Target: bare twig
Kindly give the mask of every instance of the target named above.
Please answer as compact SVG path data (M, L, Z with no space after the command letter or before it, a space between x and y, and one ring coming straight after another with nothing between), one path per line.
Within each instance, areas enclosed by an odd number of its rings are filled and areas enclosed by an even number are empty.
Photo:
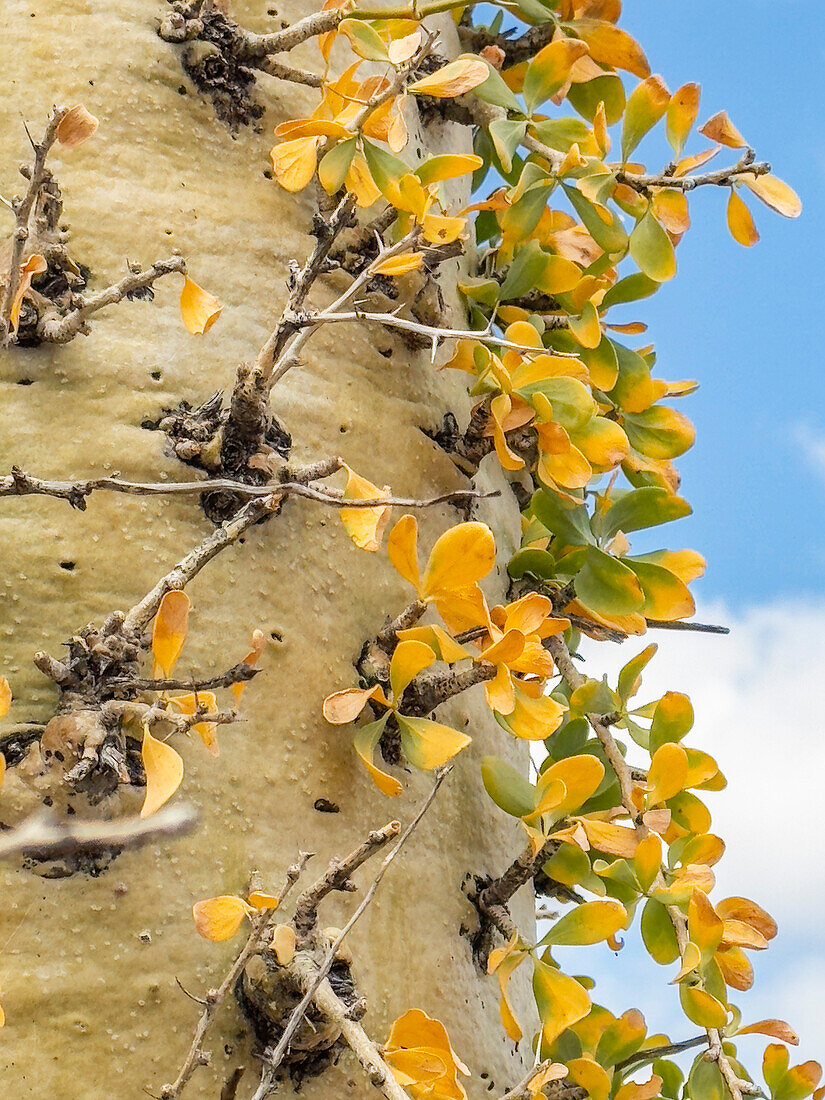
M209 1055L203 1051L201 1045L219 1007L228 993L232 990L248 959L263 946L270 926L272 914L283 902L299 878L311 854L301 852L297 861L288 868L285 881L278 895L278 905L256 913L252 920L252 929L244 946L218 988L208 990L189 1051L174 1083L165 1085L161 1088L160 1100L177 1100L197 1067L208 1063Z
M539 1074L548 1068L553 1063L553 1059L547 1059L530 1068L520 1082L501 1097L500 1100L522 1100L530 1095L528 1088L531 1081Z
M111 821L82 821L60 820L49 814L34 815L15 828L0 835L0 860L13 858L23 854L35 854L40 858L56 858L82 850L116 847L120 849L138 847L161 837L175 837L191 831L197 822L197 814L193 808L182 803L161 810L147 819L129 818Z
M708 1043L708 1034L702 1034L686 1040L653 1048L642 1049L615 1065L616 1072L625 1072L632 1068L636 1068L641 1064L680 1053Z
M333 859L323 877L311 887L302 893L297 902L293 922L300 939L304 938L315 926L317 919L317 910L320 903L332 891L351 891L355 889L350 879L354 872L374 855L400 832L401 826L400 822L393 820L383 827L370 833L365 841L347 856L340 860Z
M371 902L388 868L404 846L431 805L443 781L452 768L448 766L437 773L433 787L415 817L383 860L373 882L359 905L330 946L323 960L306 986L303 997L292 1013L274 1050L266 1055L266 1062L273 1072L279 1066L297 1029L300 1025L309 1006L314 1000L317 990L328 974L344 939Z
M254 485L226 478L217 478L186 482L166 482L144 483L125 481L116 476L65 481L38 479L13 466L11 474L0 477L0 497L13 496L40 495L63 499L79 510L84 510L86 498L97 490L137 496L161 496L194 495L218 491L228 491L253 500L264 501L276 496L280 499L290 496L297 496L338 508L375 508L389 505L407 508L428 508L444 503L459 503L498 496L500 491L482 492L472 489L457 489L425 499L392 496L361 500L347 498L339 491L332 489L320 489L300 481L271 482L265 485ZM335 469L340 468L340 460L334 459ZM328 476L324 471L316 477Z
M159 278L172 273L185 273L186 267L183 258L174 256L167 260L157 261L145 270L133 270L118 282L87 298L75 296L75 307L63 317L55 313L47 314L38 324L37 335L44 342L62 344L69 342L79 333L88 334L87 321L92 315L109 305L118 303L136 291L152 286Z
M34 161L28 172L29 185L23 199L14 208L16 225L12 237L12 244L8 271L5 276L5 285L0 303L0 346L8 344L12 337L10 315L20 283L20 266L30 231L29 222L31 213L41 189L50 177L45 165L49 153L57 138L58 127L68 110L63 107L53 107L42 140L38 143L33 143Z

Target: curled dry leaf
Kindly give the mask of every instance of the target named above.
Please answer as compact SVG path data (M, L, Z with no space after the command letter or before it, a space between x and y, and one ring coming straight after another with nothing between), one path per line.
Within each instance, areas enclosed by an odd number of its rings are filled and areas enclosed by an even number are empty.
M9 318L12 331L16 333L18 327L23 298L30 290L32 281L35 275L44 273L47 269L47 262L41 254L34 254L19 266L19 284L10 308Z
M222 311L223 306L219 299L201 287L186 275L180 297L180 307L182 319L185 327L190 334L201 335L208 331L217 320Z
M239 897L232 895L224 895L197 902L191 908L196 929L199 935L212 942L220 942L232 938L238 931L245 917L249 916L254 910L249 904Z
M169 745L153 737L147 726L145 726L141 753L146 782L146 790L144 802L139 816L144 819L154 813L169 800L179 787L184 773L183 761L177 752Z
M456 59L437 71L420 79L409 86L411 92L436 98L454 98L472 90L488 79L490 70L486 62L477 57L466 56Z
M294 957L296 949L297 938L294 930L289 924L279 924L274 929L270 945L280 966L288 966Z
M71 108L62 119L57 128L57 140L65 148L75 148L93 136L99 125L99 120L86 109L81 103Z
M356 546L366 551L375 552L380 548L384 530L390 517L391 506L371 508L343 508L340 512L340 517L345 530ZM389 495L389 486L379 488L356 473L344 463L347 474L347 482L344 494L344 499L375 500Z

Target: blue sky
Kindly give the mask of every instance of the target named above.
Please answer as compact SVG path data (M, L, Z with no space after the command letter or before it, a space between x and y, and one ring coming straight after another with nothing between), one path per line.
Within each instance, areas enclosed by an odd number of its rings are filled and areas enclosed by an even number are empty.
M804 210L799 221L786 221L757 202L751 204L762 239L753 249L744 249L730 238L725 223L726 191L708 187L691 197L692 227L678 248L679 274L652 299L627 308L627 316L647 321L659 354L658 371L667 378L698 377L701 390L681 405L697 426L697 444L680 462L684 491L696 514L670 531L708 557L708 573L696 590L706 599L723 598L737 609L772 597L814 596L825 592L825 522L825 447L817 440L825 438L825 372L822 365L824 284L817 249L825 239L825 149L823 126L822 70L825 63L825 5L819 0L689 0L625 0L622 25L644 45L653 71L661 73L672 90L690 80L702 84L701 122L723 107L753 147L802 196ZM661 166L668 154L655 148L649 166ZM704 147L703 139L695 138L688 152Z
M754 957L755 989L733 996L747 1022L773 1016L789 1020L801 1037L791 1062L825 1056L825 955L821 915L825 901L825 846L820 822L821 778L825 771L825 732L820 695L825 673L825 384L822 356L825 281L820 273L818 249L825 240L825 139L822 71L825 67L825 4L820 0L689 0L624 0L622 25L643 44L654 72L661 73L672 90L691 80L703 85L699 122L724 108L756 150L802 197L804 210L798 222L785 220L755 201L750 202L762 240L751 250L735 244L725 226L726 191L704 187L691 197L692 228L678 248L679 274L651 299L625 307L621 320L644 320L658 352L657 373L669 379L698 378L701 389L679 405L697 425L697 444L678 462L694 515L664 530L670 547L693 546L709 560L706 577L695 585L698 618L730 625L728 638L661 632L617 646L591 644L586 650L588 674L610 676L650 639L659 642L660 651L646 674L642 702L670 689L690 693L698 719L688 742L714 754L729 779L728 789L708 799L717 831L728 843L714 898L743 893L764 905L778 920L781 934L767 953ZM668 983L676 968L656 967L633 934L617 959L605 947L568 950L562 965L597 977L598 999L617 1012L633 1005L643 1008L651 1030L667 1030L675 1040L693 1034ZM668 161L668 148L653 137L638 150L652 171ZM757 1074L764 1042L754 1038L741 1043L747 1067ZM693 138L688 152L704 148L703 138Z

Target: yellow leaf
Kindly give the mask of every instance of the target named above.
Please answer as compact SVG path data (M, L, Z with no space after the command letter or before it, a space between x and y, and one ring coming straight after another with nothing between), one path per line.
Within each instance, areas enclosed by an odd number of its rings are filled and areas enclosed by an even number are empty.
M362 208L367 208L373 205L381 196L381 192L374 181L364 158L361 154L356 153L351 162L345 180L347 189L355 196L358 206Z
M571 1025L582 1019L590 1011L591 1003L586 990L574 979L545 963L539 960L534 960L533 987L542 1027L542 1037L544 1042L549 1045L564 1031Z
M388 537L387 546L388 556L396 571L420 593L421 588L417 552L418 525L415 517L409 513L399 519L392 529Z
M190 600L184 591L172 590L163 596L154 620L152 639L152 653L156 667L162 671L164 677L169 677L178 659L187 635Z
M354 721L360 714L370 699L374 698L389 706L381 687L377 685L371 688L364 689L352 688L333 693L325 698L323 705L323 713L326 720L331 724L343 725Z
M357 730L353 740L353 746L359 758L369 773L376 787L384 794L389 797L394 797L401 793L402 785L395 778L380 770L373 762L374 751L380 739L386 724L386 719L380 719L363 726Z
M575 819L581 823L587 836L589 843L600 852L625 858L633 858L639 843L639 838L633 829L584 817Z
M410 640L400 642L396 647L390 663L390 680L394 703L398 704L405 689L419 672L433 664L436 659L436 655L432 648L422 641Z
M751 173L745 173L738 177L758 198L773 210L788 218L796 218L801 214L802 206L801 202L792 188L777 177L770 175L755 175Z
M421 221L422 234L425 240L429 243L436 245L444 245L452 243L458 239L466 225L466 219L462 217L447 217L427 213Z
M607 1100L610 1092L610 1079L601 1065L589 1056L583 1056L567 1062L568 1075L575 1084L584 1089L592 1100Z
M723 931L720 946L724 949L730 947L740 947L755 950L763 950L768 948L768 941L759 931L743 921L733 920L724 920L723 925Z
M619 1088L613 1100L651 1100L659 1095L662 1084L662 1078L657 1075L653 1074L647 1082L638 1083L631 1081L626 1083Z
M604 766L596 757L589 754L584 754L562 759L543 771L537 783L537 791L543 789L544 785L555 780L561 780L565 787L565 796L558 808L558 814L566 814L578 809L590 798L594 795L604 776Z
M340 517L345 530L355 545L359 548L369 552L376 552L380 547L384 530L391 514L391 506L372 508L341 508ZM375 500L389 495L389 486L380 489L353 471L345 462L343 467L347 472L347 483L344 492L344 499Z
M200 335L208 331L217 320L223 309L222 303L215 297L186 276L180 297L180 307L182 319L185 327L190 334Z
M399 276L420 268L423 260L423 253L418 252L414 253L408 253L388 258L372 267L372 273L390 276Z
M470 737L446 725L429 719L417 718L396 714L396 719L400 730L402 746L407 759L413 766L425 771L431 771L445 764L472 742Z
M426 185L455 178L475 172L483 163L482 158L472 154L442 154L430 158L416 169L416 176Z
M680 160L674 167L673 175L677 177L682 177L688 174L698 167L702 166L718 155L722 147L718 144L697 154L691 155Z
M39 254L34 254L19 266L19 284L10 308L9 319L12 331L16 333L19 323L19 318L24 296L30 289L33 277L46 271L47 265L45 258Z
M496 674L493 680L485 683L485 695L488 706L496 713L507 715L513 711L515 704L515 695L513 679L510 671L505 664L500 664L497 669Z
M504 422L510 413L512 405L510 396L506 394L500 394L491 401L490 410L493 426L494 443L497 459L504 470L515 471L524 468L524 462L522 458L511 450L507 442L504 426Z
M140 818L146 818L155 812L169 800L179 787L184 773L183 761L177 752L169 745L153 737L150 732L148 726L144 726L144 732L141 755L145 774L146 789L144 801L140 814Z
M322 139L316 136L292 139L282 142L272 148L270 155L276 180L287 192L298 193L307 186L315 174L318 146Z
M688 83L679 88L672 97L667 111L666 126L667 138L676 155L680 156L691 129L697 117L701 90L699 85L694 83Z
M650 73L648 62L640 45L626 32L608 22L592 19L580 19L575 22L575 30L579 37L588 45L592 59L601 64L628 71L642 79L646 78Z
M57 128L56 134L58 142L67 149L75 148L93 136L99 125L99 120L82 105L78 104L74 106L64 115Z
M713 141L732 148L741 148L746 147L748 143L733 124L726 111L721 111L709 119L703 126L699 128L699 132Z
M10 708L12 700L12 694L8 680L4 678L0 678L0 717L6 716Z
M679 989L682 1008L686 1015L693 1023L706 1028L724 1028L728 1018L727 1008L718 1000L705 990L698 987L682 984Z
M777 926L772 917L762 908L754 902L743 897L734 896L724 899L717 904L716 911L723 920L738 920L750 925L762 934L767 941L773 939L777 933Z
M527 685L522 682L515 689L515 704L511 713L506 716L505 723L507 729L515 736L524 740L543 740L550 736L560 726L566 708L548 695L531 696L528 692Z
M688 941L682 954L680 969L672 980L670 984L677 984L694 971L701 964L702 956L700 949L695 943Z
M723 935L724 923L716 912L707 895L703 890L697 888L693 892L688 905L688 926L691 941L696 944L702 954L702 958L706 962L714 955L722 940Z
M738 948L731 948L724 951L717 952L715 959L726 985L739 991L747 991L753 986L754 978L753 967L742 949Z
M521 631L513 629L500 637L481 652L480 659L491 664L504 664L509 666L520 657L524 649L525 641L524 635Z
M469 658L471 654L440 626L433 624L398 631L397 636L400 642L408 640L422 642L433 650L440 660L450 664Z
M456 59L436 72L426 76L410 85L409 90L414 93L440 98L451 98L459 96L478 86L488 79L490 71L486 62L477 57L466 56Z
M645 892L649 889L660 869L662 858L662 850L661 839L652 831L648 836L643 839L638 846L633 858L633 864L637 879Z
M277 896L258 891L253 891L248 896L247 900L250 906L255 910L272 909L278 908L279 900Z
M727 224L733 238L740 244L746 247L751 247L759 241L759 235L748 207L735 190L731 187L727 208Z
M223 895L195 903L192 908L196 930L202 937L213 942L220 942L232 938L238 931L245 917L254 911L250 905L241 898L231 895Z
M688 761L686 751L678 744L667 743L660 746L653 756L647 782L650 788L646 800L649 807L665 802L683 789L688 775Z
M273 951L280 966L288 966L294 957L296 949L297 939L295 931L289 924L278 924L273 931L270 947Z
M488 972L495 975L499 984L500 996L500 1017L506 1033L515 1042L519 1042L523 1033L507 993L508 985L513 973L527 956L524 952L511 950L511 946L517 941L517 933L506 947L497 949L490 953L488 961Z
M489 573L495 562L495 542L490 528L484 523L474 521L456 525L442 534L438 539L431 550L421 588L422 594L428 598L455 591L478 581Z
M7 768L5 756L3 753L0 753L0 786L2 786L5 775Z

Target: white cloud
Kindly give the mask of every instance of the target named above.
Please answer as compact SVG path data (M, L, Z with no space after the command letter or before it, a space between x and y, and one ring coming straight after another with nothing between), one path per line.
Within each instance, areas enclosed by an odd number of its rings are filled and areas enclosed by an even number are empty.
M800 1034L804 1058L825 1054L825 938L822 931L825 900L825 604L783 602L748 610L736 617L719 604L700 608L696 619L731 626L728 636L659 631L619 646L589 643L584 648L587 672L594 677L606 672L612 684L619 668L653 638L660 651L648 667L638 699L643 703L670 689L687 692L695 706L696 725L686 741L713 754L728 778L728 789L706 797L713 816L713 828L728 844L725 857L717 868L718 896L741 893L763 904L780 923L780 935L767 953L753 956L757 978L754 990L736 998L749 1020L773 1016L786 1018ZM647 983L666 983L668 977L657 967L633 977L633 964L641 955L629 943L624 963L601 956L598 969L613 992L641 987L652 1008L661 1009L666 1003ZM675 1025L679 1014L676 1010L664 1021L648 1020L653 1026ZM633 995L618 998L631 1004Z
M808 465L818 476L821 480L825 481L825 430L813 427L808 423L800 423L793 429L793 438L800 447Z

